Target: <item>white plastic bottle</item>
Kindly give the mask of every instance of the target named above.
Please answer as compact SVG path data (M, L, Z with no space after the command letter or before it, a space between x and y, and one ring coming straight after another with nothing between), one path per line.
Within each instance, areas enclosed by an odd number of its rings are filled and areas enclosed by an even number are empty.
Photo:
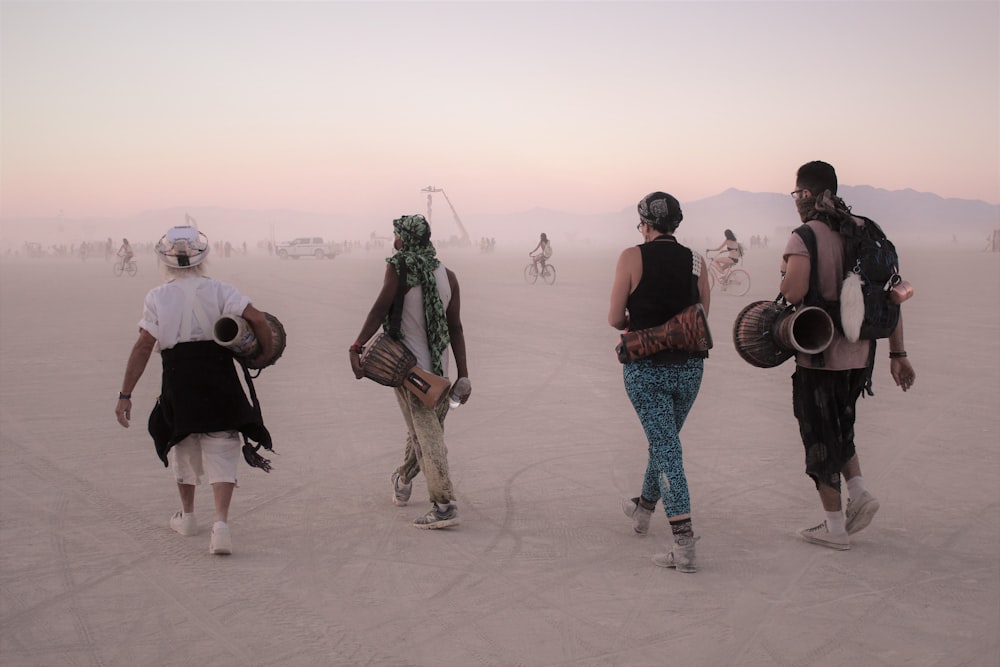
M461 377L453 384L449 398L450 409L458 408L462 404L462 400L468 397L471 392L471 383L468 377Z

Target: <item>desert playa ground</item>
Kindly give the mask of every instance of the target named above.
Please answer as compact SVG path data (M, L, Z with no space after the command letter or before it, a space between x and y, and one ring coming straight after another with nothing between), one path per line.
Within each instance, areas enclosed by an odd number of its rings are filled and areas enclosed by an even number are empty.
M166 525L179 504L171 475L156 458L144 423L160 386L159 359L155 356L135 392L133 428L119 428L112 413L145 292L159 281L151 259L141 257L138 277L116 278L105 261L5 259L0 271L0 665L283 665L416 665L995 666L1000 664L1000 255L955 248L906 248L903 268L917 295L905 307L906 344L917 373L916 387L904 394L891 383L885 346L877 356L875 397L860 401L857 440L867 486L881 499L882 511L843 553L800 541L795 530L822 520L815 490L806 475L790 402L791 363L764 371L740 360L730 340L733 318L746 303L776 295L778 249L752 251L747 263L755 284L744 298L715 294L710 315L715 341L699 398L682 434L698 542L699 571L689 576L651 564L670 536L660 508L647 537L636 536L619 508L620 497L637 495L645 462L645 438L625 394L605 311L617 249L558 249L556 284L524 284L525 253L442 250L441 257L459 274L474 391L469 403L449 415L446 435L463 524L447 531L417 531L410 522L429 507L421 476L407 508L390 504L389 476L401 457L404 427L390 390L351 375L346 353L381 283L383 253L354 253L329 261L281 261L261 256L212 260L211 274L233 283L288 327L287 353L256 384L276 450L271 474L244 467L231 514L234 555L209 556L210 494L201 490L195 506L203 531L181 538Z

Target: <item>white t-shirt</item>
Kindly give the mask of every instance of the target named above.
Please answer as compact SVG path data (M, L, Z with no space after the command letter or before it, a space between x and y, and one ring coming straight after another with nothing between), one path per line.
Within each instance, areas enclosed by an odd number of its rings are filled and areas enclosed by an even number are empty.
M251 299L240 294L233 286L205 276L192 276L172 280L151 290L145 297L143 315L138 325L157 339L156 350L170 349L180 342L212 340L215 321L223 315L241 316ZM190 334L185 340L181 340L184 315L189 292L193 292L193 301L190 306Z
M401 315L401 328L403 335L403 343L416 357L418 366L424 370L433 371L433 366L426 334L426 320L424 312L422 287L418 286L409 289L404 298L403 307ZM443 305L446 312L451 298L451 289L445 266L441 263L434 273L437 286ZM449 355L447 349L442 354L442 375L448 377Z

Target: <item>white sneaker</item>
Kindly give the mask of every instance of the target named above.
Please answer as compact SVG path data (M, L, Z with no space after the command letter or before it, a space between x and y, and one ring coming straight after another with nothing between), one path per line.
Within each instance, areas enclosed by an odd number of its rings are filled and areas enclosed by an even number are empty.
M846 507L846 530L850 536L860 531L869 525L880 507L879 501L871 494L866 490L859 495L857 499L849 498Z
M184 515L182 511L178 511L170 518L170 527L179 534L186 536L192 536L198 534L198 527L194 514L190 514Z
M826 521L814 527L801 529L798 534L808 542L819 545L838 550L850 550L850 543L847 531L840 535L831 533L828 529Z
M228 524L224 522L218 521L213 526L209 552L212 554L225 555L232 554L232 546L230 530Z

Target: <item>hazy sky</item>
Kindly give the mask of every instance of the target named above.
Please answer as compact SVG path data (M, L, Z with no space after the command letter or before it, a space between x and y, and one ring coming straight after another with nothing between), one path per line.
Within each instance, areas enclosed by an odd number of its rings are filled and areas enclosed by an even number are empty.
M539 207L582 213L620 210L650 191L664 188L684 203L732 188L787 193L800 163L817 158L834 163L844 184L924 191L1000 204L1000 3L994 2L112 2L5 2L1 2L0 216L117 217L164 207L282 208L387 218L425 210L424 186L443 187L461 215L514 212Z

